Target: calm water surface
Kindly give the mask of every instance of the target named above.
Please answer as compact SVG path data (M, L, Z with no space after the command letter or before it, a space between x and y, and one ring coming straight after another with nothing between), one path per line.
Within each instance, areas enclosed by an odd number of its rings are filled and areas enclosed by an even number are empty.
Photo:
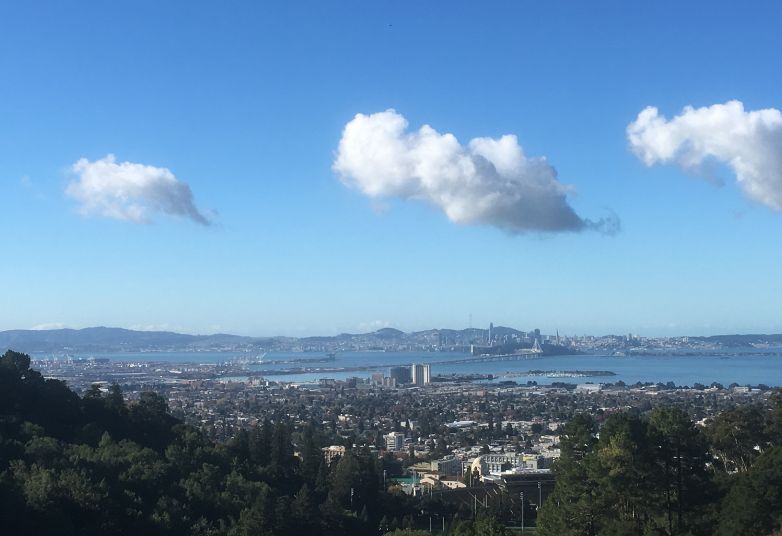
M525 384L529 379L545 385L557 380L571 383L594 382L664 382L672 381L678 385L691 385L697 382L708 385L713 382L778 386L782 386L782 349L758 351L758 354L776 352L778 355L749 355L729 356L704 353L696 356L686 355L665 355L620 357L600 355L553 356L507 361L490 361L479 363L453 363L470 356L458 353L416 352L351 352L337 353L334 361L318 363L290 363L250 365L250 370L278 370L299 367L319 368L324 367L370 367L374 370L322 373L310 372L301 374L269 376L274 380L298 382L316 381L321 378L369 377L374 372L382 371L388 374L388 367L416 363L431 363L433 376L466 373L491 374L495 376L494 381L513 380ZM119 361L149 361L179 363L218 363L240 358L254 358L260 355L238 352L130 352L126 353L97 353L78 357L105 357ZM553 378L523 374L531 370L560 371L613 371L617 376L600 376L577 378ZM320 353L271 352L264 356L264 361L283 360L312 359L326 356Z

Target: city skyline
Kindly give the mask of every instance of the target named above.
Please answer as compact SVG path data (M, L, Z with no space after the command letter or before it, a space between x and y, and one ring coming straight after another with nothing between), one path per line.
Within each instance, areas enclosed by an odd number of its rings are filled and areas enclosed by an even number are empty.
M445 327L406 332L393 328L383 328L369 332L343 333L335 335L312 334L305 336L260 335L250 336L227 333L189 333L166 331L148 331L100 326L77 329L65 328L38 330L0 330L0 348L16 346L32 352L114 352L139 351L168 352L172 351L243 352L253 351L320 352L331 358L333 352L376 351L426 352L433 351L479 353L483 355L536 354L540 353L570 355L572 350L588 352L626 349L632 352L684 350L698 348L712 350L719 348L759 350L775 347L782 342L782 334L765 333L745 334L728 333L705 336L682 334L671 336L647 336L635 333L562 333L558 330L522 329L491 324L487 327L449 328Z
M135 329L262 336L361 333L389 326L408 332L443 326L535 326L546 332L663 336L782 332L778 313L780 249L775 245L782 230L782 113L781 74L772 69L782 38L774 27L782 6L758 1L737 18L733 4L629 6L619 2L598 5L496 3L492 9L456 2L446 10L435 5L354 3L266 6L240 2L229 8L208 4L65 5L45 3L4 5L0 17L4 85L0 85L0 227L5 231L0 330L107 325Z

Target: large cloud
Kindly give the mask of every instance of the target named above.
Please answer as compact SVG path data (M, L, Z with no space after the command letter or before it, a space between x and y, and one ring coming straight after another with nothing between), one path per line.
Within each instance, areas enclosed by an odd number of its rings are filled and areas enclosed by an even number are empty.
M393 197L425 201L441 209L452 222L463 224L483 224L492 225L512 233L535 231L551 232L580 231L590 227L610 233L618 230L618 220L613 217L595 222L580 218L568 203L566 195L571 189L558 181L555 169L542 157L528 158L514 135L506 135L500 138L474 138L464 147L451 133L441 134L426 124L416 132L408 132L406 119L393 109L369 115L358 114L345 126L333 167L344 183L373 198Z
M776 211L782 211L782 112L773 108L747 112L740 101L733 101L696 109L688 106L677 116L669 120L659 114L657 108L647 106L627 128L627 134L632 150L648 166L660 163L675 163L686 170L702 172L711 159L728 165L733 171L739 184L748 197Z
M76 177L66 188L66 194L79 201L81 213L88 215L96 215L138 223L150 223L152 212L160 212L171 215L186 217L202 225L209 225L210 221L195 205L190 187L185 183L178 180L169 169L129 162L117 163L114 155L110 154L103 158L92 162L83 158L77 161L71 168Z

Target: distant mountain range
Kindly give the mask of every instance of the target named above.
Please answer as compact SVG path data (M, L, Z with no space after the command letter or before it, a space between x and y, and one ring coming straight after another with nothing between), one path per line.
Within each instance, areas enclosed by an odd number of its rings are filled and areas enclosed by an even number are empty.
M141 351L170 351L174 350L189 351L256 349L260 350L309 349L347 349L355 346L364 349L381 349L393 346L430 346L445 343L455 345L468 344L473 340L481 342L487 337L487 330L479 329L452 330L448 329L407 333L391 328L384 328L370 333L356 334L345 333L334 336L319 336L298 338L290 337L252 337L227 334L193 335L164 331L138 331L119 328L99 327L80 329L18 330L0 331L0 352L8 348L26 352L63 352L67 353ZM522 333L511 328L495 327L493 333L497 338Z
M119 328L99 327L82 329L18 330L0 331L0 349L11 348L27 352L58 351L72 351L76 352L93 351L133 351L149 348L190 348L209 347L225 345L250 344L254 338L224 334L206 335L192 335L161 331L138 331Z
M8 348L26 352L57 352L74 353L97 352L173 351L242 350L305 350L324 349L328 350L353 349L418 349L426 347L468 345L473 342L481 345L486 339L489 330L473 328L460 330L448 329L435 329L408 333L392 328L384 328L370 333L356 334L345 333L334 336L322 336L298 338L288 337L252 337L227 334L193 335L162 331L138 331L119 328L94 327L82 329L23 330L0 331L0 353ZM782 334L748 334L744 335L720 335L708 337L690 337L689 341L701 341L727 347L745 347L762 344L782 345ZM525 335L525 332L506 327L497 326L492 329L495 340Z
M782 334L734 334L732 335L718 335L706 337L690 337L691 340L699 340L713 342L728 347L738 347L767 344L772 345L782 345Z

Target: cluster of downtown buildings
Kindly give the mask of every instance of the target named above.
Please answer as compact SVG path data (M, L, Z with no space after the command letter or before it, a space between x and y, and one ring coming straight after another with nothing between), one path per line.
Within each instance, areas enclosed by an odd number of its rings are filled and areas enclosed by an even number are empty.
M410 366L398 366L389 368L389 375L385 376L382 372L372 374L371 379L371 385L394 388L409 385L422 387L431 384L431 368L429 364L413 364Z
M505 445L496 444L491 446L455 449L450 455L428 461L423 461L409 465L409 471L415 478L403 485L403 490L411 494L417 494L427 489L439 488L458 489L488 483L503 484L511 480L520 480L545 482L547 490L553 482L550 468L554 460L559 457L558 438L553 435L541 435L537 440L536 445L525 451L505 450ZM411 448L414 455L414 439L401 432L392 432L384 436L386 452L399 457L406 457ZM448 428L472 428L481 425L473 421L449 423ZM334 446L323 449L327 459L333 458L341 447ZM507 423L521 430L526 423Z

